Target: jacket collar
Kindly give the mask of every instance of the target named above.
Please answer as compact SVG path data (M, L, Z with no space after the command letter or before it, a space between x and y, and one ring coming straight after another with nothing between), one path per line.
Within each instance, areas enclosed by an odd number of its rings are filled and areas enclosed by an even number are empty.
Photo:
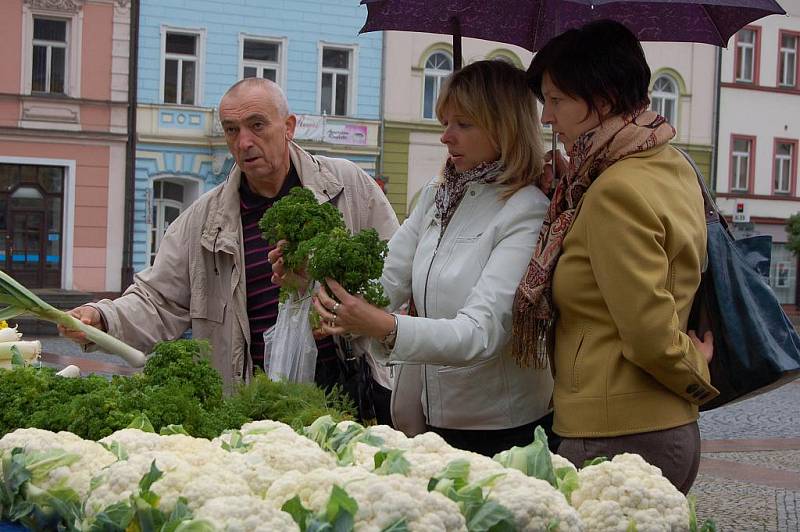
M241 182L241 171L235 163L228 176L221 186L216 195L210 200L208 216L202 230L201 243L207 250L214 252L220 251L234 255L238 249L239 234L241 227L239 186Z
M329 171L327 167L322 165L318 159L304 150L294 142L292 140L289 145L290 157L297 171L303 187L312 191L319 203L329 202L338 196L342 191L344 187L340 178Z

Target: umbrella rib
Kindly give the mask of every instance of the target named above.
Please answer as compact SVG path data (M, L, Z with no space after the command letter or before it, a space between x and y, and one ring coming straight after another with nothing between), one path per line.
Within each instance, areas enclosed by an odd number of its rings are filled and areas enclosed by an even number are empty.
M699 4L705 14L706 17L710 22L719 39L719 42L722 43L720 47L726 47L727 42L722 36L716 23L709 12L707 6L704 4Z

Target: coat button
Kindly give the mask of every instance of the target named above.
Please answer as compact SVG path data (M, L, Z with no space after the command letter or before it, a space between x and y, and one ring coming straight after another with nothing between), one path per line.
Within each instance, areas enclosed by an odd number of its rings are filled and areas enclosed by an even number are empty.
M476 194L477 193L473 190L470 191L470 196L475 196Z

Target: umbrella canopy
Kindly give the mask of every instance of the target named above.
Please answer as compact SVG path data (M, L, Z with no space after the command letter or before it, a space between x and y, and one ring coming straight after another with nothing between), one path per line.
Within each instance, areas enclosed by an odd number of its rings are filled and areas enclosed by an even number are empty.
M368 9L368 16L361 33L374 31L393 30L448 34L502 42L537 51L552 38L569 29L579 27L594 20L611 19L624 24L642 41L668 41L705 43L725 47L731 36L750 22L771 14L786 14L775 0L557 0L361 0Z

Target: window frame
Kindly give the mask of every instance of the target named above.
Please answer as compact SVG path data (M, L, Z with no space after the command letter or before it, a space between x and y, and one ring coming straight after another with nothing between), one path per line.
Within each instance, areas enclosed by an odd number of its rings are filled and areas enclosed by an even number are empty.
M22 2L22 24L21 33L22 39L20 93L24 95L39 95L51 97L67 96L75 98L79 98L81 94L81 53L83 10L74 12L51 8L32 7L28 2ZM64 93L56 93L32 91L34 18L54 20L62 20L66 22L66 43Z
M323 55L325 49L345 50L349 52L349 68L346 70L349 77L348 91L345 114L339 115L334 113L326 115L333 117L351 117L357 115L358 63L358 44L345 44L323 41L318 41L318 59L316 97L316 110L321 115L323 114L322 107L322 79L324 73L344 73L344 69L337 69L329 67L323 67ZM333 82L334 92L332 98L332 110L335 111L335 81Z
M512 64L518 68L525 70L524 64L520 58L512 51L508 49L503 48L499 48L490 52L486 57L487 60L494 60L498 59L505 60L509 61L509 64ZM423 65L424 68L424 62Z
M269 66L268 62L253 60L246 60L244 57L244 45L245 41L256 41L277 44L279 48L278 55L278 61L276 71L276 83L284 89L286 88L287 51L288 45L288 39L285 37L277 37L244 33L239 33L239 54L238 79L244 79L244 68L248 66L254 66L258 68Z
M735 35L734 57L733 72L733 79L734 83L754 85L758 85L760 77L760 62L761 40L761 27L749 25L741 29ZM746 47L749 43L742 44L740 39L742 31L752 31L754 34L754 41L752 45L753 55L752 76L752 80L740 79L736 76L742 56L742 49Z
M442 84L447 77L453 73L454 61L453 53L445 49L437 48L429 51L424 57L422 63L422 84L421 99L420 116L422 120L438 121L435 111L436 101L441 91ZM425 117L425 109L426 105L425 98L425 87L427 79L429 75L436 80L436 88L434 94L434 100L432 103L432 117ZM447 71L440 69L430 69L426 67L427 63L433 56L438 54L442 54L448 56L451 66L451 70Z
M756 141L756 137L742 134L732 134L729 147L729 177L728 190L732 193L741 193L752 194L754 189ZM733 188L735 175L738 164L734 164L734 144L736 140L744 140L750 142L750 149L748 153L748 165L747 188Z
M797 170L798 160L798 139L775 138L773 144L772 168L771 177L771 186L772 194L778 196L787 196L794 197L796 194ZM791 153L789 159L789 174L788 178L789 182L788 191L777 190L775 186L775 180L777 176L777 167L776 163L778 158L777 150L779 144L787 144L791 146Z
M160 67L159 100L160 104L195 107L203 106L204 92L205 54L206 28L191 28L162 25L160 29L161 36ZM195 53L195 93L194 104L184 104L179 101L173 102L165 102L165 80L166 60L171 59L181 60L190 56L183 54L166 54L166 41L168 33L172 34L191 35L197 37ZM180 89L182 73L180 66L178 72L178 89ZM181 101L182 93L180 93L181 98L175 98Z
M776 83L776 87L783 89L800 89L800 32L787 30L780 30L778 34L777 66ZM794 60L794 83L790 85L781 83L783 74L781 61L782 61L784 50L782 43L784 36L795 37Z
M146 200L145 225L146 223L145 261L148 265L152 265L152 261L157 253L165 231L159 235L155 253L151 252L153 233L153 226L159 222L152 219L152 211L157 201L164 205L169 204L177 207L177 200L167 199L155 199L154 194L155 182L168 182L179 185L183 188L183 201L180 211L182 215L204 192L204 180L194 176L181 176L169 173L161 173L151 176L148 187L145 192Z
M42 46L46 48L45 63L45 84L46 90L40 91L32 91L32 94L50 94L65 95L69 85L68 77L69 71L68 57L69 49L69 20L62 18L35 16L33 17L34 29L36 20L45 20L53 22L60 22L64 23L64 41L58 41L40 40L35 38L35 32L31 43L32 49L38 46ZM64 50L63 80L63 92L55 92L51 90L52 74L52 54L54 48L59 48ZM31 78L33 78L33 62L35 59L35 55L32 50L32 56L31 63L32 73ZM33 85L33 80L31 79L31 88Z
M672 75L666 72L658 72L653 80L652 87L650 92L651 104L651 109L655 110L654 107L655 100L658 98L666 104L670 100L673 107L673 120L668 120L671 126L678 128L679 124L680 110L681 86L678 80ZM655 85L661 78L666 78L674 87L674 93L667 93L662 91L656 92ZM666 118L666 114L658 111L657 112Z

